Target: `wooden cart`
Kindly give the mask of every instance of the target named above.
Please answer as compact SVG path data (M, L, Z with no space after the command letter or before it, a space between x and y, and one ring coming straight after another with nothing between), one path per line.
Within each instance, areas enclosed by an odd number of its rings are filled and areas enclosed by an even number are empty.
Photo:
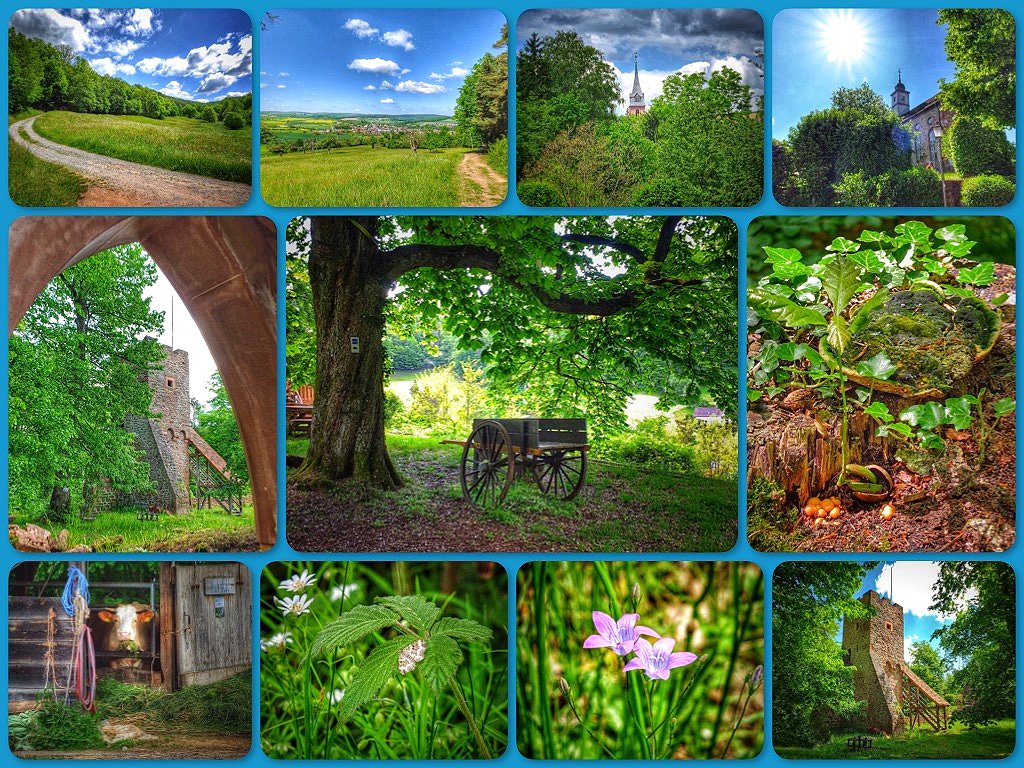
M542 492L563 500L572 500L582 488L586 474L588 445L585 419L549 419L519 418L474 420L472 431L466 441L443 441L463 446L460 468L460 480L464 498L476 506L495 505L503 501L515 477L532 477Z

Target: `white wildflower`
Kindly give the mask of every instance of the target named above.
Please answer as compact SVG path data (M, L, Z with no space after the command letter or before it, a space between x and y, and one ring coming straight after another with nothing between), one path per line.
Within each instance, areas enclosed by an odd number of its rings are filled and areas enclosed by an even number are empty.
M275 598L275 603L282 611L287 616L300 616L309 612L314 601L303 594L295 597L287 597L283 599Z
M361 588L356 582L339 586L335 586L331 589L330 596L330 600L333 602L338 602L349 597Z
M314 583L316 579L309 571L304 569L302 573L291 577L283 581L279 584L279 588L294 593L298 593L302 592Z
M292 632L280 632L267 639L261 639L260 645L262 650L282 649L293 642Z

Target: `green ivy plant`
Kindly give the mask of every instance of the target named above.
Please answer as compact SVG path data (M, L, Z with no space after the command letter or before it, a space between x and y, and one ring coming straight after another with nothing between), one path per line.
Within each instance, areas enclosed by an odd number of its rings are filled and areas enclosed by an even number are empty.
M483 758L490 759L491 755L456 679L456 674L464 659L462 644L477 643L489 646L492 636L491 630L472 620L441 616L443 610L435 603L419 595L379 597L374 604L356 606L322 628L310 647L308 659L317 659L334 650L349 648L376 634L390 630L398 634L395 638L378 643L359 665L346 689L340 708L341 721L348 720L363 705L373 699L389 680L397 676L418 671L436 695L450 689L476 740Z
M996 278L993 263L968 260L976 242L967 238L965 225L954 224L936 230L917 220L896 225L892 233L864 229L854 241L842 236L834 239L819 262L809 265L797 248L764 247L765 260L773 269L749 291L748 327L761 335L761 346L751 360L749 399L752 403L764 396L773 397L793 388L812 387L824 398L838 396L841 404L841 443L842 469L839 480L855 490L876 491L882 488L869 471L848 463L848 425L853 406L848 396L848 377L844 371L843 356L851 339L869 319L872 310L882 306L893 291L926 288L942 296L975 297L974 288L991 285ZM980 400L969 395L942 403L926 403L906 409L897 420L883 403L873 402L874 388L867 386L854 389L854 399L879 425L879 434L913 439L934 450L943 439L933 430L953 413L961 424L963 412L974 406L981 412ZM856 363L855 372L869 381L886 381L898 370L884 352ZM1005 293L989 302L996 307L1008 299ZM982 460L984 455L984 429L978 435ZM849 473L857 475L857 480L846 481Z

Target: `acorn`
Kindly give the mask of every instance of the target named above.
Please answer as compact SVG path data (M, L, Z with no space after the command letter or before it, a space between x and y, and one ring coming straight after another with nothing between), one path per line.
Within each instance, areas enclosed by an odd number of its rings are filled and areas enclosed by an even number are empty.
M887 521L891 521L895 515L896 511L895 507L891 504L887 504L882 508L881 515L882 520Z

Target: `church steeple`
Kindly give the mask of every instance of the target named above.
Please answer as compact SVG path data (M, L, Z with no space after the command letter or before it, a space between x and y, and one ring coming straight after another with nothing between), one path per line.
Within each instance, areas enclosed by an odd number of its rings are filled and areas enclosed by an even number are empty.
M901 116L909 110L909 92L902 82L901 67L898 71L898 80L891 95L891 107L897 114Z
M627 109L627 115L635 115L644 114L646 110L644 95L641 89L639 78L638 65L638 52L634 50L634 83L629 98L629 105Z

